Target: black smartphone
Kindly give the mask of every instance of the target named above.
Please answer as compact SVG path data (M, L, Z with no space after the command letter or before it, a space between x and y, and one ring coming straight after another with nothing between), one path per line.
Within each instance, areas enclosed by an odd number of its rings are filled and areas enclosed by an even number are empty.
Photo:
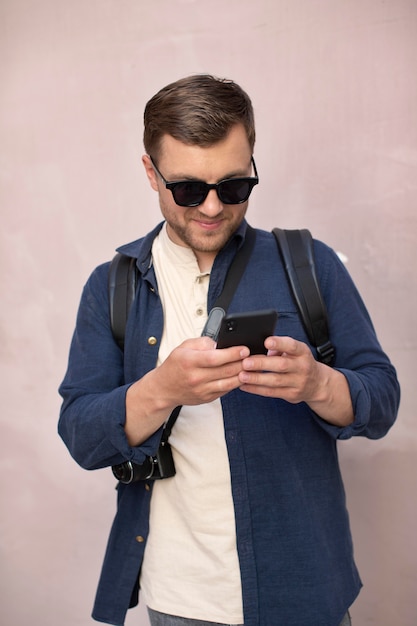
M223 317L217 337L217 348L224 348L239 345L247 346L250 350L250 354L267 354L264 342L267 337L273 335L278 316L277 312L272 309L240 313L228 314Z

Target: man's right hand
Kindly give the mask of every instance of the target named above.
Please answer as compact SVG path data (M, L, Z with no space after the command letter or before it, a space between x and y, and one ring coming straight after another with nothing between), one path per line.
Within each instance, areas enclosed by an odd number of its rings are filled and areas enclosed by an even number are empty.
M174 349L163 363L132 385L128 390L126 396L126 414L125 431L130 445L135 446L143 442L163 424L177 405L197 405L211 402L241 385L238 375L242 370L242 360L249 355L249 349L243 346L238 346L216 351L214 341L207 337L186 340Z

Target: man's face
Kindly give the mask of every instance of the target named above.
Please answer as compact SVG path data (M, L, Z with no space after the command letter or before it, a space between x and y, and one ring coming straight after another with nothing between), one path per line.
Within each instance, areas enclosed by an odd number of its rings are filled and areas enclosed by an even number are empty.
M225 244L243 220L248 206L248 200L242 204L230 205L221 203L215 189L210 190L204 202L197 207L183 207L176 204L171 191L166 188L164 183L153 167L148 156L144 156L143 160L152 188L158 192L161 211L167 223L167 232L173 242L190 248L195 252L201 270L210 268L217 253ZM167 181L196 180L208 183L215 183L228 178L252 176L251 151L243 126L238 125L233 127L226 139L207 148L185 144L168 135L164 136L157 165L160 172Z

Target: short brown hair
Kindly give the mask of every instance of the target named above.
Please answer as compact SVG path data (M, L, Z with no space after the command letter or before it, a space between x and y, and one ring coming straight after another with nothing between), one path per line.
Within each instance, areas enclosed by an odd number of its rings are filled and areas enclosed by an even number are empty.
M186 144L208 147L224 139L234 125L242 124L246 132L251 151L253 151L255 140L254 114L251 100L244 90L232 80L218 78L211 75L204 74L190 76L167 85L148 101L144 113L144 144L146 152L156 160L159 155L161 140L165 133Z

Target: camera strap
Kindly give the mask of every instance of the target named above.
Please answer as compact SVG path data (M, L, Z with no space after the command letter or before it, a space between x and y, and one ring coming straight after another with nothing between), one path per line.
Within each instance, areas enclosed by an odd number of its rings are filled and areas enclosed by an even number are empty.
M226 312L229 306L235 291L243 274L252 252L256 237L256 231L248 224L245 236L245 240L237 252L227 273L222 291L216 300L213 308L221 308ZM183 405L176 407L171 413L164 427L161 439L160 445L164 445L167 442L173 427Z

